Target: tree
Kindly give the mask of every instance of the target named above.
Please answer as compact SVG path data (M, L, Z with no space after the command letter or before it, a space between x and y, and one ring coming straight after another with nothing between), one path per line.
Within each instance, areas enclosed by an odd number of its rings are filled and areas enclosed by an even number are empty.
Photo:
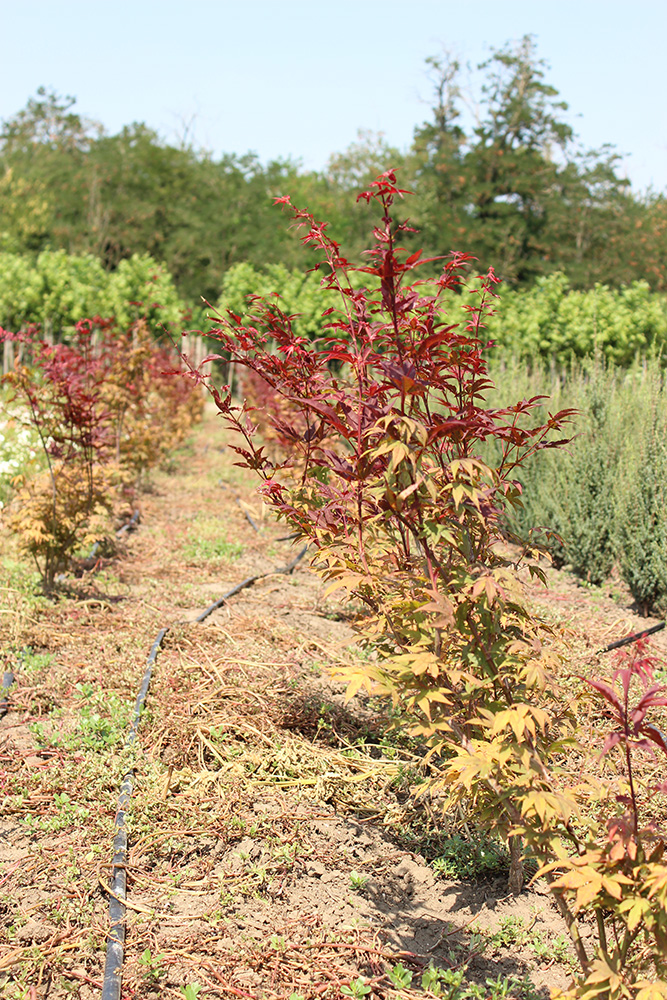
M432 121L424 123L416 128L411 152L412 184L418 196L414 220L430 250L438 254L445 254L464 243L468 227L466 203L468 180L464 159L467 137L459 122L461 93L458 80L461 65L446 51L443 55L427 57L433 89Z
M0 205L0 232L4 249L38 251L49 246L58 246L70 251L77 249L76 242L72 238L80 213L86 155L104 131L99 123L83 118L71 110L76 100L71 97L60 98L57 94L42 87L22 111L2 124L0 132L0 190L3 196Z
M545 271L545 236L559 169L553 155L556 148L564 157L573 138L572 128L560 118L568 105L558 99L558 90L544 82L545 62L537 58L532 37L527 35L518 43L493 52L492 57L478 68L488 71L483 90L483 116L474 131L476 139L465 157L470 186L468 190L471 206L471 245L483 260L495 255L500 273L508 280L522 283Z

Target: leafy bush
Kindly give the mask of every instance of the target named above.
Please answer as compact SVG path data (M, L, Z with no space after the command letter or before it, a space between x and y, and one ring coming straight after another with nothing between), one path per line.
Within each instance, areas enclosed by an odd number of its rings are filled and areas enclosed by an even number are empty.
M620 572L643 613L647 614L653 610L667 614L667 416L664 403L664 386L654 396L655 407L651 407L648 413L635 404L636 423L627 427L628 436L613 498L615 502L615 540Z
M175 326L180 323L185 307L166 268L147 255L135 255L121 262L112 274L104 271L98 259L91 255L68 254L63 250L41 252L34 260L24 254L0 253L0 326L16 331L38 323L46 340L67 340L75 337L75 326L82 317L98 315L113 315L120 328L126 329L142 317L153 333L158 325Z
M80 328L77 346L40 344L35 350L35 370L19 365L6 379L26 405L30 422L38 434L47 470L22 485L8 517L10 527L21 536L23 547L38 563L46 591L53 588L56 574L64 570L70 551L96 539L89 533L94 522L98 528L111 507L111 482L102 469L107 442L100 396L102 365L91 349L89 329Z
M629 365L638 354L662 352L667 342L667 301L664 296L652 292L645 281L637 281L620 289L613 289L598 284L588 291L572 291L565 275L559 273L537 279L533 288L526 291L503 291L496 316L488 324L489 335L506 350L522 358L540 357L563 364L569 363L573 357L582 358L593 355L596 351L615 364Z
M321 335L323 326L322 314L328 308L336 304L335 294L323 287L317 274L292 271L279 264L269 264L264 271L260 271L248 263L240 263L232 266L223 277L221 296L217 305L218 311L224 314L228 309L241 316L247 315L250 300L257 295L268 300L272 296L279 300L280 309L293 317L294 330L301 336L311 338Z
M574 291L564 274L557 273L546 277L539 277L532 288L525 290L501 290L494 315L489 316L486 324L488 335L505 355L532 360L540 358L564 366L574 358L588 358L596 353L611 363L628 366L638 354L662 351L667 341L667 298L651 291L647 283L638 280L618 290L599 285L587 291ZM269 265L261 271L246 262L232 266L223 278L223 290L217 309L224 314L228 309L240 316L247 315L249 299L257 295L263 298L279 296L281 310L293 317L293 329L301 336L311 337L321 336L326 325L325 311L336 303L331 290L323 287L317 274L291 271L281 265ZM460 295L452 290L440 295L443 314L452 322L461 322L465 318ZM430 294L435 294L436 286L426 281L424 288ZM349 276L354 287L361 287L354 273Z
M543 453L517 473L523 488L522 506L512 513L511 524L522 535L531 530L542 529L542 539L558 561L568 563L577 574L591 583L600 584L609 576L615 557L615 491L620 459L622 422L619 407L618 373L597 359L569 369L563 382L551 373L537 373L528 391L531 395L544 393L578 409L576 435L566 448L555 454ZM498 397L515 385L516 367L511 366L501 374L496 391ZM544 404L541 415L546 414L548 407ZM550 538L545 532L556 532Z
M185 306L175 287L173 279L163 264L157 262L147 254L134 254L131 258L120 261L117 268L108 277L104 308L97 307L94 312L112 315L120 329L128 329L140 319L153 334L160 325L175 329L181 321Z
M635 363L626 370L606 363L598 356L561 370L533 365L531 372L519 361L499 363L494 369L496 386L489 398L498 400L515 388L529 396L547 394L560 405L578 407L577 434L565 450L540 453L534 461L517 472L523 488L522 505L510 513L510 525L520 534L543 527L557 536L541 535L557 561L569 564L580 577L596 584L604 582L615 564L643 612L667 610L667 546L665 542L665 492L664 442L667 438L667 424L664 373L658 360ZM548 411L544 405L537 420Z

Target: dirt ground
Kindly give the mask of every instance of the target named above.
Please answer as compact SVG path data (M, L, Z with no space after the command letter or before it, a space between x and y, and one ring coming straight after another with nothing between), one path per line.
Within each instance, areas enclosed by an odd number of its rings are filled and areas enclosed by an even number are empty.
M471 855L465 816L438 816L411 795L424 767L418 747L390 732L382 703L357 698L345 706L342 690L328 678L327 668L356 654L345 605L324 598L322 586L303 560L290 575L274 573L296 555L285 528L265 518L247 475L236 467L219 419L209 413L190 443L139 497L140 522L115 555L69 581L72 592L55 603L37 596L3 536L1 650L16 679L0 729L0 778L4 806L0 820L0 996L19 999L99 998L105 958L114 821L121 779L130 770L135 779L129 816L128 907L122 998L232 997L303 1000L319 997L542 996L570 981L574 968L564 926L539 881L517 898L508 896L506 862L501 847L477 844ZM603 644L654 623L638 616L618 582L605 589L584 588L566 573L549 572L550 590L532 586L532 601L564 634L573 656L590 665ZM124 747L134 701L154 637L167 626L134 747ZM239 582L259 572L268 574L197 624L196 616ZM667 654L666 633L657 634L654 650Z

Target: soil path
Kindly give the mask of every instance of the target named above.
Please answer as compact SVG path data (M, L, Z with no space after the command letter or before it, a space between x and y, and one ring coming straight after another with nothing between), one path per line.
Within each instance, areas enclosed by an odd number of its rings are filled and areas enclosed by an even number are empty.
M507 897L505 859L494 845L467 845L459 817L436 818L409 795L420 775L419 749L388 734L381 704L356 699L345 707L341 690L327 679L326 667L354 654L345 608L323 598L322 586L303 561L290 576L270 572L295 556L284 529L264 517L250 481L236 466L219 421L209 413L190 444L140 498L141 521L118 555L72 583L79 594L55 604L34 597L11 559L4 561L2 647L18 678L0 726L0 773L5 801L0 826L0 985L4 998L99 998L108 926L108 888L114 818L121 778L133 768L137 783L129 816L128 917L122 997L241 997L277 1000L368 996L372 998L434 996L460 979L460 996L506 996L487 982L514 976L513 996L548 996L548 987L565 986L572 970L562 924L540 886L516 898ZM607 593L586 591L562 574L552 574L552 591L534 590L534 601L569 630L572 647L583 663L602 645L648 623ZM149 650L160 628L170 628L158 658L135 748L123 749L129 718ZM268 573L198 625L196 615L239 582L257 573Z

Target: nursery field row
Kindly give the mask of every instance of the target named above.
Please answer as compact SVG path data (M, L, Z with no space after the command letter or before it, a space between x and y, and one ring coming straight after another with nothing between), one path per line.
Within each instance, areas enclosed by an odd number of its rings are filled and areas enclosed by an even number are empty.
M350 698L359 692L391 698L400 730L420 742L437 768L420 789L448 809L470 811L478 830L507 842L510 858L508 890L520 895L527 866L536 866L567 925L582 973L563 995L571 1000L598 995L654 1000L667 995L667 876L664 835L646 817L646 809L663 809L667 783L637 753L650 748L664 762L667 746L662 720L667 691L656 679L656 664L640 642L606 678L577 676L559 659L545 623L527 603L519 568L542 580L546 575L529 543L510 553L503 544L511 517L522 510L521 474L540 455L563 450L575 407L540 412L541 397L511 398L492 406L486 328L498 281L492 268L462 293L467 323L453 329L438 322L447 297L458 291L472 259L463 253L446 262L434 297L415 276L421 255L400 248L408 224L392 222L392 205L401 192L391 171L379 177L362 197L383 211L363 268L352 269L326 230L308 212L289 208L306 247L316 251L327 267L326 286L342 304L330 336L312 341L300 335L273 298L254 299L248 316L235 312L216 331L225 356L248 373L245 404L238 405L229 389L210 386L214 403L237 436L239 461L259 476L261 493L275 513L315 547L313 562L332 590L341 589L358 605L354 624L368 658L338 669ZM608 730L592 757L596 739L583 709L591 687ZM596 773L601 758L620 749L624 791L614 788L619 771ZM350 274L376 276L376 287L357 287ZM595 941L585 941L584 913L595 919ZM263 435L258 439L257 414L263 419Z
M42 251L37 257L0 252L0 327L16 330L38 323L42 336L66 340L74 334L75 325L83 316L113 316L121 329L142 317L153 331L162 326L178 334L184 326L205 331L211 327L208 317L214 309L224 314L228 308L241 316L249 312L249 295L278 296L275 303L292 318L297 334L311 338L322 335L327 321L321 315L338 301L323 284L320 272L303 273L275 263L260 269L248 263L236 263L224 274L220 299L208 304L184 301L164 265L143 254L121 261L113 272L107 272L93 255L69 255L62 251ZM662 355L667 344L667 296L650 291L647 282L636 281L617 290L600 285L586 291L572 290L563 274L538 278L533 287L523 290L497 289L496 315L487 317L486 331L501 353L530 361L541 358L561 365L597 352L613 363L627 366L640 354ZM464 301L458 293L442 297L441 312L451 322L465 324L467 318L461 307ZM357 288L374 281L372 275L350 274Z
M102 321L78 323L71 344L43 345L8 377L26 404L42 445L46 472L21 486L5 521L40 568L45 596L56 601L73 586L67 574L94 572L112 552L99 548L92 565L77 559L76 548L104 539L113 496L135 491L144 469L173 454L173 436L184 433L202 405L195 387L205 385L222 420L236 464L254 473L266 508L289 527L286 537L312 546L311 565L340 601L337 614L352 624L358 649L334 663L334 680L346 684L345 700L367 712L384 705L380 758L412 763L404 801L420 801L438 833L455 821L470 843L504 844L509 894L518 901L528 878L538 879L568 933L577 970L568 985L553 982L553 1000L664 1000L667 996L666 727L667 692L661 666L642 639L618 650L616 662L601 666L593 650L583 664L530 597L529 582L548 580L541 549L512 532L512 524L531 529L531 468L562 468L585 445L616 451L620 470L635 469L628 493L645 498L646 510L631 511L618 492L608 528L612 556L633 588L640 576L654 585L637 600L644 613L662 601L656 569L630 543L641 527L658 536L653 495L664 447L660 361L612 371L601 360L571 373L574 398L546 408L540 392L521 393L517 378L495 404L504 370L487 338L498 282L493 269L465 286L474 258L461 253L446 261L432 295L414 273L430 263L400 247L409 225L392 221L392 203L402 195L390 170L361 195L383 217L362 268L353 268L314 216L286 205L306 244L324 262L324 286L340 302L328 337L303 336L274 296L252 299L249 315L234 311L213 332L225 370L245 371L240 394L181 355L183 370L168 372L143 324L119 335ZM239 699L218 659L188 632L222 604L234 620L227 598L215 602L169 630L169 641L189 650L202 685L175 681L156 703L161 719L176 698L175 724L164 740L152 738L169 766L161 799L169 797L177 758L243 777L219 746L228 736L225 721L203 722L209 697ZM428 968L412 953L406 966L374 944L372 953L392 960L391 970L373 958L356 978L296 982L285 921L269 988L260 976L231 991L246 998L259 983L267 1000L317 996L408 996L418 974L424 992L453 999L481 995L462 981L478 950L470 939ZM218 522L180 551L181 557L232 556L234 541ZM254 768L265 775L270 697L243 674L259 720L249 725L265 750L253 756ZM584 452L580 469L569 465L557 500L575 507L577 471L595 503L599 466ZM275 828L279 843L275 856L248 842L242 850L258 861L256 891L269 884L274 859L295 860ZM613 440L610 422L615 399L620 429L629 389L633 389L635 454ZM301 783L304 765L288 756L269 768L286 788ZM149 895L136 912L164 921L149 868L140 871ZM196 783L202 797L220 810L228 800L215 777ZM230 662L259 669L230 626L222 644L236 647ZM101 718L94 692L85 687L83 736ZM229 989L229 975L209 960L207 989ZM567 443L586 391L588 432ZM276 574L256 572L223 592L229 597ZM376 903L391 913L401 890L377 888ZM439 319L454 301L466 321L453 328ZM207 873L200 867L186 889L206 896ZM285 676L266 650L265 670L284 687ZM506 996L512 987L487 980L483 995ZM365 872L349 870L349 887L363 889ZM278 895L294 881L280 862ZM142 956L155 975L161 966L151 947ZM38 722L37 737L47 745L54 730ZM150 842L156 825L146 822L139 844ZM160 582L163 564L154 560L147 572ZM549 542L576 551L576 537ZM180 992L194 998L202 987L189 982ZM490 356L498 366L497 387L488 374ZM306 865L305 874L323 879L326 871ZM324 772L314 782L328 801ZM218 890L234 872L224 863ZM187 718L178 695L189 692ZM246 526L261 534L246 508ZM598 649L619 646L613 634ZM431 952L450 936L444 928ZM174 517L188 514L177 502Z
M444 823L429 800L410 796L430 772L417 743L390 729L381 702L358 696L345 706L341 685L328 680L326 669L355 659L346 603L324 597L322 585L300 564L290 578L270 571L288 560L289 547L256 498L212 412L168 472L155 472L152 490L141 495L142 523L118 555L70 583L80 589L54 606L11 572L3 578L9 614L0 623L3 650L17 673L8 715L0 724L4 805L0 857L6 866L0 936L0 976L6 997L94 1000L104 977L114 816L120 783L128 765L136 769L136 788L128 815L128 911L122 994L146 1000L162 997L332 1000L355 995L390 1000L448 997L452 1000L544 1000L548 989L565 988L575 966L566 928L541 881L520 896L507 898L508 855L498 841L473 836L474 818L454 811ZM589 670L592 649L638 627L638 619L616 603L595 601L557 573L550 592L535 588L534 597L557 620L570 625L572 669ZM133 754L122 749L149 647L162 623L171 626L156 663ZM269 571L253 588L238 592L199 626L195 620L213 600L247 578ZM27 647L32 651L18 658L10 650Z
M510 391L517 395L548 397L539 412L570 406L578 412L571 426L571 441L563 450L544 452L520 470L518 477L523 487L522 505L511 513L510 524L523 538L531 531L548 548L559 565L568 564L582 580L599 585L613 575L628 588L642 613L667 614L667 385L659 360L636 362L627 369L606 365L599 357L562 369L534 366L531 370L519 363L499 365L492 369L495 387L488 398L500 405Z
M32 334L3 334L5 341L20 347L29 338L30 360L17 362L5 379L7 407L0 444L0 499L5 507L6 524L18 535L23 551L36 562L47 590L53 589L56 576L69 568L72 557L112 543L114 515L131 505L138 482L147 471L168 456L201 412L201 395L188 380L178 376L178 359L157 347L143 322L119 332L109 321L79 321L71 343L54 345L35 340Z

